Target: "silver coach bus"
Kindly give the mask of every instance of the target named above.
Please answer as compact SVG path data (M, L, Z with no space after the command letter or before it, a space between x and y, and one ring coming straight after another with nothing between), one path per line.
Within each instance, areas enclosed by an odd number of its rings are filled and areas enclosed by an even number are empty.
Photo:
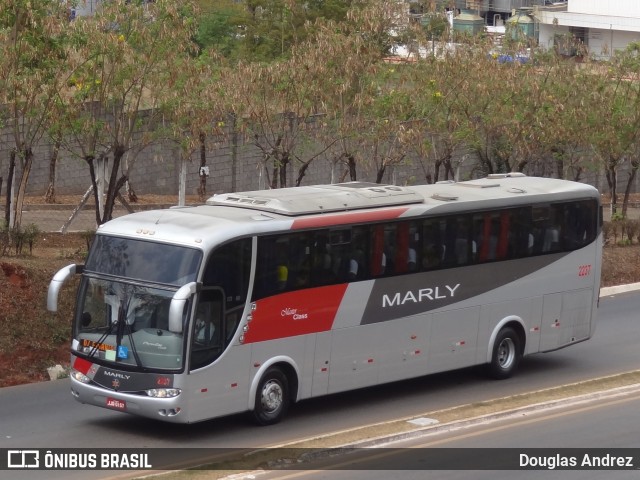
M511 377L523 355L556 350L589 339L594 332L601 265L601 210L598 191L585 184L513 173L463 182L407 187L357 182L216 195L200 206L140 212L113 220L99 227L85 265L71 265L57 272L49 287L48 306L54 312L62 285L72 274L80 274L71 348L71 393L79 402L171 422L189 423L249 410L260 425L281 421L291 403L302 399L485 363L492 378Z

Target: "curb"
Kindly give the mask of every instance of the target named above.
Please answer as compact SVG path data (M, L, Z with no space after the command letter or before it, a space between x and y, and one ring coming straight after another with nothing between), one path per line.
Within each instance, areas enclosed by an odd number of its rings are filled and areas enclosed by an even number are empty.
M616 295L617 294L623 293L640 290L640 281L639 283L635 283L623 285L609 287L605 287L600 289L600 297Z
M408 440L418 439L444 432L450 432L470 428L478 425L491 423L534 414L542 410L557 410L587 403L594 400L615 398L640 392L640 383L556 399L469 418L431 425L399 433L393 433L359 441L355 441L333 447L319 448L311 452L304 453L294 460L297 464L346 455L358 449L367 448L383 448L391 444ZM273 470L277 470L279 464L277 461L265 469L242 472L220 477L228 480L254 479ZM381 426L423 418L414 416L401 419L369 425L362 428ZM291 444L278 445L272 448L297 448ZM320 440L334 435L315 437ZM356 428L344 431L345 433L359 430ZM427 412L428 415L435 412Z
M640 392L640 383L616 388L542 402L530 405L465 419L432 425L406 432L364 440L339 447L340 448L365 448L376 447L410 439L420 438L445 431L454 431L467 428L486 423L493 423L501 420L533 414L541 410L555 410L571 406L584 404L594 400L614 398Z

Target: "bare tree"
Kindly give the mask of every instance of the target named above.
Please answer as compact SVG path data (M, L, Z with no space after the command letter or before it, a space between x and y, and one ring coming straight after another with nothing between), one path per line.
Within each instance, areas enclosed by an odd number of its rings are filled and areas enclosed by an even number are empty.
M49 113L59 91L60 70L64 65L66 55L65 46L68 39L66 8L63 3L55 0L44 0L37 2L22 0L0 0L1 21L0 36L0 104L4 106L0 113L4 117L2 123L10 128L13 142L10 165L11 172L7 187L7 205L9 209L8 221L10 228L19 228L21 224L23 205L30 174L34 165L35 157L34 148L46 132L49 120ZM14 177L17 173L17 191L13 191Z
M66 147L86 162L91 179L91 189L96 203L96 223L101 224L111 219L116 200L127 181L137 154L164 134L162 126L164 105L171 96L170 92L179 85L180 69L193 46L192 39L194 25L183 17L194 6L189 2L176 2L161 0L143 5L125 0L105 3L95 16L78 19L71 24L75 42L69 54L70 62L69 89L60 91L60 101L66 106L66 113L58 118L65 135ZM107 185L104 203L102 196L102 183Z

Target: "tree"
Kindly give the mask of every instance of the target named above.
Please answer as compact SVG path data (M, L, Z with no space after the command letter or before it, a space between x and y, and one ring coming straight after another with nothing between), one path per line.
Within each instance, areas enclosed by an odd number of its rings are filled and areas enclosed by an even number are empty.
M243 4L229 0L215 0L208 2L201 2L201 13L198 23L198 28L195 40L202 51L211 50L228 59L237 60L238 53L242 40L244 26L248 21L248 11Z
M369 159L369 154L376 146L370 142L375 139L373 132L379 129L389 130L387 114L377 99L392 80L384 78L390 70L382 67L384 58L392 49L394 42L394 32L403 38L405 14L403 4L383 2L375 0L362 5L354 6L347 14L347 21L332 29L336 34L326 34L328 44L319 50L318 59L324 55L328 56L324 73L318 76L322 82L318 92L325 116L323 120L324 128L316 132L317 138L327 146L326 156L331 164L331 181L347 179L356 182L358 175L358 166ZM383 173L392 157L383 155L379 158L378 171ZM334 168L339 165L345 165L345 171L337 180ZM385 144L379 144L376 151L382 153ZM377 115L373 119L370 114Z
M587 125L590 130L589 143L602 162L611 196L611 214L617 213L618 205L618 171L625 162L629 163L629 176L621 215L626 214L630 186L634 179L639 165L640 131L640 63L638 59L638 44L631 44L627 50L616 54L608 69L597 70L590 76L592 88L590 100L587 106Z
M34 147L47 131L50 110L59 89L60 69L65 67L68 15L64 2L56 0L43 0L36 2L25 0L0 0L0 105L4 106L0 113L4 118L2 122L11 128L12 143L9 180L7 186L8 223L10 228L20 228L23 207L28 181L35 160ZM12 191L14 171L20 166L17 192Z
M290 58L271 63L267 65L247 62L237 65L225 76L228 86L225 90L233 93L234 114L242 120L243 128L256 147L262 152L261 169L269 186L275 188L287 186L292 177L291 170L295 165L300 165L295 183L300 184L310 163L324 153L335 140L324 143L317 134L324 123L329 106L327 99L345 79L344 73L349 71L351 59L356 72L350 72L349 76L357 75L358 49L351 51L348 47L356 44L335 32L335 25L329 24L325 26L316 25L316 36L292 48Z
M246 4L247 10L247 21L242 27L242 34L240 38L239 57L249 61L269 62L274 60L288 57L292 48L303 43L315 35L314 28L318 20L341 22L345 20L349 9L364 3L350 0L330 0L326 1L314 0L309 1L287 0L248 0Z
M170 126L167 136L179 145L182 158L179 193L179 205L185 205L186 164L195 152L199 152L199 184L197 192L202 201L207 197L207 180L209 176L206 160L207 147L212 144L211 139L224 137L225 127L224 117L227 111L225 84L220 80L225 76L223 65L218 57L211 51L206 51L199 57L184 57L175 84L163 107L167 119Z
M628 118L628 122L623 127L621 134L626 136L630 143L628 151L628 157L629 165L627 181L625 186L622 209L622 216L626 217L632 186L637 175L638 169L640 166L640 42L634 42L629 44L623 52L617 52L615 59L613 63L615 75L625 80L627 84L627 101L625 105Z
M122 0L106 3L93 17L79 18L71 24L74 37L73 50L69 53L70 67L67 88L59 91L60 101L66 106L66 113L59 118L66 135L66 147L85 161L88 167L96 206L96 223L101 224L111 219L115 202L128 179L136 154L156 140L163 120L163 106L171 97L170 93L176 86L183 60L194 51L193 37L195 30L193 3L162 0L146 4ZM102 201L101 174L103 168L109 174L104 205ZM111 155L112 161L109 166L107 161Z

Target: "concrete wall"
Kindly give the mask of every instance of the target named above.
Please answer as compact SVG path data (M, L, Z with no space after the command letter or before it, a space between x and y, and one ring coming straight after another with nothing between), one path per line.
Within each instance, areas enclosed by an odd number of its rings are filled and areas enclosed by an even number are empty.
M225 136L207 145L207 164L210 174L207 184L207 194L266 188L268 180L262 165L262 153L252 142L238 135L235 179L232 170L233 147L230 143L229 137ZM127 162L132 162L129 179L137 194L178 195L181 152L175 143L166 142L152 145L134 155L128 153L123 161L122 170ZM88 166L85 161L62 149L59 155L56 171L56 194L61 195L81 195L91 186ZM27 189L28 195L44 195L48 186L49 160L53 152L53 144L44 140L34 150L34 162ZM345 180L345 165L333 165L325 155L313 161L303 180L305 185ZM413 183L424 183L424 174L419 164L388 169L385 182L402 184ZM2 192L6 192L10 153L13 140L8 130L0 131L0 175L3 179ZM186 195L196 195L199 182L199 152L195 152L188 161ZM358 180L375 181L375 166L363 164L358 165ZM301 158L308 158L318 153L319 147L302 142L307 151L297 151ZM288 186L294 186L300 163L288 168Z
M222 192L257 190L268 186L262 162L262 153L250 140L239 134L236 148L236 170L235 179L232 170L232 162L234 147L230 142L231 136L224 135L207 147L207 164L211 173L207 183L207 196ZM137 194L177 195L179 186L180 152L176 144L166 142L153 145L138 153L135 159L130 155L125 161L133 161L130 173L130 181ZM56 194L61 195L82 195L91 186L88 168L85 162L66 151L61 151L56 172ZM415 157L404 158L403 164L387 168L383 183L406 185L426 183L425 169L431 172L425 160ZM49 169L48 163L54 148L49 142L44 141L34 149L35 157L27 191L30 196L44 195L47 190ZM319 156L311 165L301 184L306 185L348 181L345 164L333 164L326 156ZM481 176L474 154L467 149L460 149L455 155L454 164L460 180ZM9 153L12 146L12 139L8 130L0 131L0 177L4 178L0 203L4 203L9 162ZM186 191L187 195L196 195L199 182L199 155L196 151L188 163ZM556 176L550 162L541 161L530 165L527 175ZM376 166L362 162L358 165L357 172L359 181L375 181ZM598 171L584 174L583 180L606 192L607 187L604 175ZM297 152L301 158L310 158L321 149L308 140L300 144L307 150ZM300 164L295 164L288 172L288 186L294 186ZM620 176L621 182L627 181L625 171L621 169ZM633 191L639 191L640 180L636 179Z

